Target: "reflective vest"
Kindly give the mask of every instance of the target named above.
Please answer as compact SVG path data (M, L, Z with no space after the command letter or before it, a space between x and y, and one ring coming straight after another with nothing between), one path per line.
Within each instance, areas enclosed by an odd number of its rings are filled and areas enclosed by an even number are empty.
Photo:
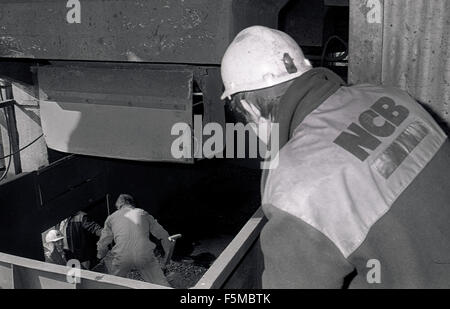
M278 155L278 166L269 171L263 195L263 204L270 204L302 220L328 237L347 259L364 241L372 226L389 211L397 199L433 157L443 144L447 137L438 125L420 105L407 94L397 89L365 85L350 87L342 87L315 110L296 128L291 139L281 150Z

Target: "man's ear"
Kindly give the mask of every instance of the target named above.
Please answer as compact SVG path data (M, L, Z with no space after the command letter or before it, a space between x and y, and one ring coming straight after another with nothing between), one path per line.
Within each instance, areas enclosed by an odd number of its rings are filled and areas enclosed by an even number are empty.
M261 113L257 107L250 103L249 104L246 100L242 100L240 101L242 106L245 110L247 113L251 115L254 122L258 122L261 117Z

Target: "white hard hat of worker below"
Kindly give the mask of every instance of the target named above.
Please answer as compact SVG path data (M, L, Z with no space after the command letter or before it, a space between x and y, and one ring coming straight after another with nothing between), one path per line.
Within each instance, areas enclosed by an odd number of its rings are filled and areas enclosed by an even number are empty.
M313 68L312 65L305 57L300 47L290 36L283 32L262 26L252 26L241 31L229 46L222 60L221 74L225 89L221 99L229 98L236 93L256 90L266 88L289 81L298 77Z
M46 235L45 240L47 243L54 242L58 241L64 238L60 231L56 230L50 230Z

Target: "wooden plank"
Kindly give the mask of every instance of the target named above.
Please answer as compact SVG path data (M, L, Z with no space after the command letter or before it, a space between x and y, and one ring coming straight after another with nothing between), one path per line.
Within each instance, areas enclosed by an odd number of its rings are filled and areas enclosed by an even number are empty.
M253 245L258 238L261 231L266 221L266 220L261 208L260 208L245 225L234 239L227 247L224 251L216 260L210 268L194 287L194 289L215 289L222 288L224 284Z
M350 0L350 27L349 50L349 82L352 84L366 83L381 84L382 80L382 64L383 40L384 0Z

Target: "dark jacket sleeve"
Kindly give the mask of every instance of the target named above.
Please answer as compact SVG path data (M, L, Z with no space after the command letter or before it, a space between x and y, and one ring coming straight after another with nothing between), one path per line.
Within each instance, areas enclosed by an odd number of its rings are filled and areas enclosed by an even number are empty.
M355 269L344 257L335 245L323 234L303 221L270 205L263 206L268 221L261 234L261 244L264 257L265 269L263 275L263 288L311 289L316 288L325 288L338 289L343 287L345 277Z
M82 227L87 231L90 233L99 237L101 236L102 227L94 221L90 220L90 218L86 215L84 215L82 221Z

